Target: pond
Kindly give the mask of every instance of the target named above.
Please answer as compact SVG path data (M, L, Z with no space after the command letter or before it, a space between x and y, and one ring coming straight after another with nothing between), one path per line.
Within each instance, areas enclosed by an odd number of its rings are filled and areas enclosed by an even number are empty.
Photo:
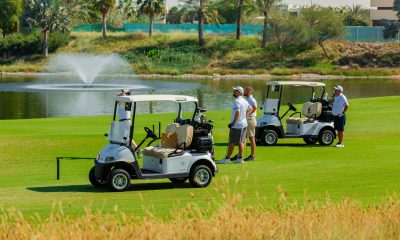
M97 91L87 90L42 90L28 85L49 84L71 84L80 82L60 77L0 77L0 119L16 119L73 116L83 116L111 114L114 104L112 99L118 90L101 90ZM101 76L95 83L100 84L119 84L136 86L132 94L182 94L196 96L199 100L199 105L204 106L210 110L230 109L232 102L232 87L239 85L244 87L251 86L255 89L255 99L261 104L266 96L266 80L227 80L223 79L217 80L213 79L201 80L196 79L142 80L131 77L121 77L110 79ZM342 79L340 80L321 80L326 84L329 95L333 94L333 88L336 84L343 85L347 98L358 98L400 95L400 80L392 79ZM309 88L292 88L284 93L285 102L298 103L304 102L312 96ZM139 113L160 112L171 112L177 110L176 104L163 103L143 103L138 106Z

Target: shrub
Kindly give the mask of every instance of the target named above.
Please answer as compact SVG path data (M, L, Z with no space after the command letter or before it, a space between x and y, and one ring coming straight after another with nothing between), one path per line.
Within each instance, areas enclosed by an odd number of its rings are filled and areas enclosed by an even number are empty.
M0 39L0 54L5 57L18 56L23 56L35 54L39 54L41 52L42 44L41 33L32 33L30 34L12 34ZM67 45L70 39L69 34L61 33L51 33L49 36L49 51L54 52L60 47Z
M69 34L64 33L60 33L54 32L56 33L51 33L49 34L48 49L49 52L55 52L58 48L66 46L69 42L70 41L70 37Z
M12 34L0 39L0 51L2 55L7 57L11 56L15 56L28 55L36 53L40 50L41 46L41 43L39 34L34 33L36 34L30 34L26 35L20 34Z

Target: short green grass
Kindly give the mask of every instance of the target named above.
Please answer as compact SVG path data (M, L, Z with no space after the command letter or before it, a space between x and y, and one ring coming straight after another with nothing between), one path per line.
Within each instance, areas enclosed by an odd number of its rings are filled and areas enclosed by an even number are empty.
M278 146L272 147L258 146L257 151L257 160L240 165L220 165L218 174L208 188L202 189L191 188L189 184L175 185L166 180L148 181L134 181L130 192L116 193L91 187L87 179L88 171L94 162L88 161L61 161L61 180L56 181L56 156L95 157L101 148L107 143L103 135L107 131L110 120L110 116L78 117L22 120L0 120L0 205L5 208L15 208L27 214L47 215L60 204L64 213L83 214L87 207L104 212L112 212L117 209L142 215L149 210L159 216L166 216L171 210L185 206L190 203L206 208L211 203L223 201L228 191L242 193L244 197L243 204L257 204L261 198L266 203L265 207L273 207L279 191L286 191L289 199L301 202L308 198L325 200L328 196L332 201L340 201L345 198L353 199L366 204L375 204L381 202L387 196L400 191L399 173L400 169L400 123L400 97L389 97L351 100L346 131L346 148L340 149L331 147L307 146L299 139L280 140ZM216 143L216 158L224 157L226 146L228 120L230 115L229 111L213 111L206 115L215 122L214 135ZM139 115L137 121L137 140L141 140L144 134L143 127L155 124L160 120L165 125L173 119L174 114L162 114L158 115Z

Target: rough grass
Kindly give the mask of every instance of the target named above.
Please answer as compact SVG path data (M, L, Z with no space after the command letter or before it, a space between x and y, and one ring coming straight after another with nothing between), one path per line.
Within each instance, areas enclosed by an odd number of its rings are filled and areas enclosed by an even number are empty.
M4 211L0 214L0 239L6 239L198 239L201 235L201 239L352 239L398 239L400 235L400 201L396 198L390 198L381 205L365 207L356 202L344 200L340 203L333 203L328 200L324 202L312 201L307 202L301 207L296 203L288 203L283 193L275 208L266 210L257 206L241 208L237 206L243 197L239 194L235 194L220 206L219 210L214 212L189 204L185 207L171 212L169 220L164 220L154 217L153 213L149 211L145 217L138 217L132 214L121 211L116 208L113 214L93 213L89 208L84 215L77 217L63 214L61 209L46 218L35 216L26 219L20 212L14 210ZM262 200L258 203L262 206Z
M181 33L155 34L151 39L144 33L127 34L123 33L109 33L107 40L103 40L100 33L72 33L71 41L67 46L59 49L57 53L80 53L103 54L118 53L127 60L138 74L154 74L177 75L189 73L194 74L263 74L286 75L310 73L324 75L367 76L377 76L400 75L398 67L400 60L399 56L400 48L400 43L354 43L337 41L327 42L326 47L329 53L329 59L325 58L321 49L316 46L307 50L287 48L283 57L278 49L272 41L265 50L260 47L260 38L255 36L245 36L239 41L232 36L206 34L206 47L201 50L197 47L197 33ZM19 71L23 72L38 71L45 69L46 61L36 61L28 59L22 62L4 63L0 64L0 71L5 72Z

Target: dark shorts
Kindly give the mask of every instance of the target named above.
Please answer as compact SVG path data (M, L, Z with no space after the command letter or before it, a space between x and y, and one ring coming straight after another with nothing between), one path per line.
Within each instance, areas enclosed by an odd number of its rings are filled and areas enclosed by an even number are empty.
M340 117L338 116L334 116L334 129L338 131L344 131L344 129L346 122L346 116L345 114Z
M246 128L236 129L237 128L232 128L230 129L229 138L229 143L232 143L237 144L242 143L246 141Z

